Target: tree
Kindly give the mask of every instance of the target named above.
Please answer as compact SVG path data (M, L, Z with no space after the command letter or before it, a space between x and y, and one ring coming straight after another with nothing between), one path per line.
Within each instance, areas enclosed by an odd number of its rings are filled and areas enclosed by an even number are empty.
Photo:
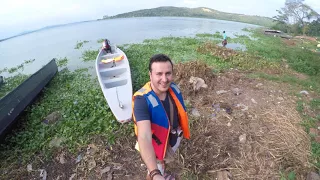
M309 21L318 17L319 17L319 14L311 8L311 7L304 3L304 0L286 0L284 8L281 8L281 10L277 10L278 14L277 16L273 17L275 21L279 24L285 24L292 27L297 27L294 29L302 29L302 33L305 34L308 29L307 25Z
M286 32L290 32L290 27L288 26L289 22L289 17L285 12L284 8L280 9L282 10L277 10L278 14L278 15L273 17L274 21L278 22L277 23L276 27L278 27L278 29L282 29L281 30Z
M308 34L315 36L320 36L320 17L316 20L315 20L309 24Z

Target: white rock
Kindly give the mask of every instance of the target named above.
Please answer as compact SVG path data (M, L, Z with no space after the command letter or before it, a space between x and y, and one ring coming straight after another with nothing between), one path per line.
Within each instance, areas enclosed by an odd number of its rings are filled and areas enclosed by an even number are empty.
M239 136L239 139L240 143L245 143L246 141L246 134L243 134Z
M263 84L261 83L259 83L255 86L258 87L263 86Z
M241 94L242 93L240 89L238 88L233 88L232 90L233 94L237 96Z
M105 173L109 172L111 168L109 166L105 167L105 168L101 170L101 175L103 175Z
M42 180L46 180L47 176L47 174L46 170L42 169L40 169L40 177L42 177Z
M285 100L284 99L283 97L278 97L277 99L281 101Z
M61 153L59 157L59 161L61 164L65 164L66 162L64 155L64 153Z
M27 167L27 171L30 172L32 171L32 164L28 164Z
M195 92L196 91L200 89L201 88L206 88L208 87L206 83L205 85L205 82L202 78L196 77L191 76L189 80L190 81L188 82L193 84L193 88Z
M308 95L309 94L308 91L304 90L299 92L301 93L300 94Z
M252 98L251 97L251 101L256 104L258 103Z
M220 91L216 91L217 95L223 94L229 92L224 90L218 90Z
M196 117L200 117L200 115L199 111L195 108L193 108L191 114L192 112L192 115Z

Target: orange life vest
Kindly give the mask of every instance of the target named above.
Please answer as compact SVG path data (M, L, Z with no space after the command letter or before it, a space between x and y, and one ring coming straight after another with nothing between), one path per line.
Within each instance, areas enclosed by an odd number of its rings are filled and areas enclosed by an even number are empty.
M134 108L134 100L136 96L142 96L146 99L148 106L151 119L152 142L157 159L162 160L164 159L168 143L169 134L170 130L170 121L162 104L159 98L151 88L150 82L148 82L139 90L134 94L132 101L132 108ZM179 89L176 84L172 83L168 91L175 103L178 111L179 124L183 132L183 136L187 139L191 138L190 137L190 132L188 122L188 118L182 95ZM135 117L133 113L133 119L135 124L134 126L135 130L135 134L138 135Z

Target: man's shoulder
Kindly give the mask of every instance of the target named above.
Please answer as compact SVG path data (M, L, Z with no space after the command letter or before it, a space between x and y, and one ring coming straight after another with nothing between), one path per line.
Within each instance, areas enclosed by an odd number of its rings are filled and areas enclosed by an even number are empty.
M145 97L141 95L137 95L134 100L135 107L136 106L138 106L142 104L146 104L147 103Z

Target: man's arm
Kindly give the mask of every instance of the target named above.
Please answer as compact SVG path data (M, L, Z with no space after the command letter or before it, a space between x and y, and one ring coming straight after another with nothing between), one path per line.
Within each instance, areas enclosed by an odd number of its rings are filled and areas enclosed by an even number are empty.
M158 169L156 159L156 157L153 146L152 145L152 138L151 125L150 120L143 120L137 122L138 132L138 140L141 156L147 167L149 171L151 171L155 169Z
M158 169L157 164L156 157L152 143L152 138L151 125L150 114L148 108L148 106L146 100L141 96L137 96L134 101L134 115L136 119L137 123L138 135L138 142L141 156L149 171L150 172L155 169ZM160 178L155 176L154 180L155 179Z

